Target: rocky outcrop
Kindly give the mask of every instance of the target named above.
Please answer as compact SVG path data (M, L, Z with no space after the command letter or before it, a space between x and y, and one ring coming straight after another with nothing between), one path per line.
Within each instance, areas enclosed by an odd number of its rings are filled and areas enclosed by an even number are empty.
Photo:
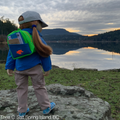
M53 84L46 86L46 87L48 91L50 101L52 102L52 101L56 103L56 106L54 110L48 115L44 116L38 104L36 97L34 93L34 90L32 86L29 86L28 97L28 103L30 110L30 111L23 120L113 120L111 117L111 109L109 103L101 99L94 96L94 94L88 91L81 87L73 86L64 86L60 84ZM13 119L19 120L20 118L19 119L16 109L17 111L17 104L18 106L17 99L17 95L16 90L1 90L0 93L0 120L15 120Z

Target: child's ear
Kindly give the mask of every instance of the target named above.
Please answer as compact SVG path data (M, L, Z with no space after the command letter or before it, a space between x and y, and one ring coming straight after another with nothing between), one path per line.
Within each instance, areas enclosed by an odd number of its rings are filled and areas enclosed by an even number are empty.
M42 25L39 23L38 22L36 29L37 27L37 30L41 32L42 30Z

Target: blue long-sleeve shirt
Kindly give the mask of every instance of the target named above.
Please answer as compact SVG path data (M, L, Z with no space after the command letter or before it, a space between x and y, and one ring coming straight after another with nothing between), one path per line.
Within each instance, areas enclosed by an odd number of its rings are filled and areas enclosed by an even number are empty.
M14 70L16 67L16 70L21 71L32 68L33 67L37 65L37 64L41 64L44 70L44 71L48 71L52 68L51 65L51 61L50 56L48 57L43 57L41 56L36 52L31 55L18 59L14 60L13 59L11 55L10 50L9 50L6 62L5 69L8 70L6 69L10 69ZM32 35L32 29L30 28L25 28L27 29L22 29L28 32ZM38 31L40 37L43 43L46 44L46 43L42 37L41 33Z

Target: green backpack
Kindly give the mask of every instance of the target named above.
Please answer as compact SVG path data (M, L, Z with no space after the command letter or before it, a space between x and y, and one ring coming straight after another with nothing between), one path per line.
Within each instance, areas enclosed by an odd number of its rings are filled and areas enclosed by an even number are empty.
M30 55L35 52L36 52L32 37L28 32L20 29L16 30L10 33L7 37L7 41L12 57L14 60L17 59L22 58L26 56Z

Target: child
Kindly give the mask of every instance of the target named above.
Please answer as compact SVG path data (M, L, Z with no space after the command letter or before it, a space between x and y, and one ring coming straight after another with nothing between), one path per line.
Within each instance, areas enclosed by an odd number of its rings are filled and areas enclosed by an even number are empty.
M51 63L50 54L52 54L52 48L47 45L46 44L42 37L41 32L43 27L47 27L48 25L43 21L38 13L33 11L25 11L18 19L18 21L20 25L20 29L21 29L28 32L32 35L34 45L37 52L35 52L31 55L19 59L13 60L9 49L5 69L6 69L9 76L12 76L14 72L13 72L16 67L15 76L15 81L17 86L18 104L18 110L19 116L25 116L29 111L29 109L27 103L28 84L28 76L30 76L32 81L32 85L33 85L38 102L40 106L43 111L43 114L47 114L55 107L55 103L53 102L50 103L48 97L47 91L45 87L45 83L44 76L48 76L51 68ZM43 74L42 70L42 66L43 68L46 74Z

